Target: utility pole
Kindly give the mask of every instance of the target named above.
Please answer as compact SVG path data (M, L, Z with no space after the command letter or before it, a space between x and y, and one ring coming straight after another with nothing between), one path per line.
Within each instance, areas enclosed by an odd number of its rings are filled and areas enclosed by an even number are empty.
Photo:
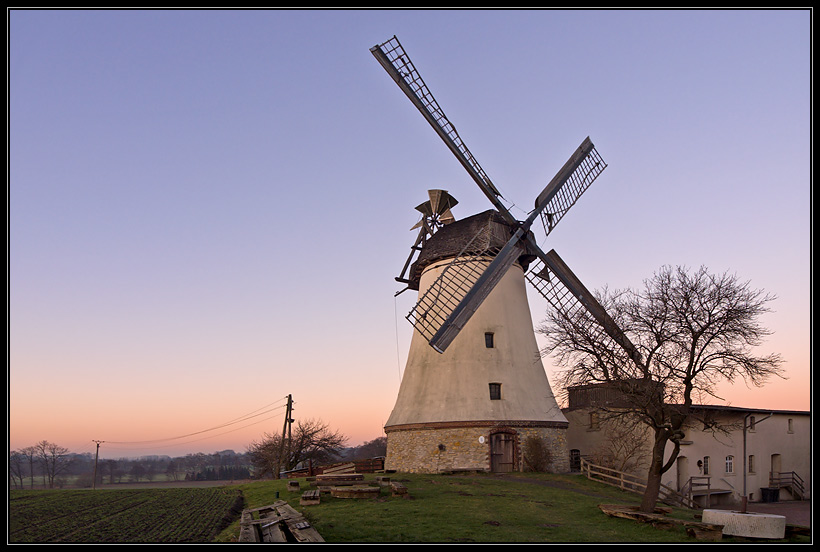
M95 490L96 488L96 480L97 468L99 453L100 444L104 442L104 441L95 440L96 446L96 451L94 469L93 476L92 489Z
M277 468L275 478L279 480L281 469L281 465L285 452L285 437L287 432L288 444L287 452L289 456L291 441L291 425L294 420L291 418L292 414L292 396L290 393L287 398L287 406L280 445L280 449L278 457Z

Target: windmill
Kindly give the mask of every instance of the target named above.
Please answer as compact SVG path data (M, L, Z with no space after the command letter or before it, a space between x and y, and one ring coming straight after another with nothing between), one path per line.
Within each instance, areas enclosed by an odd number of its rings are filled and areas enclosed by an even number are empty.
M370 49L372 54L426 119L490 202L493 209L437 227L432 235L425 217L411 255L398 280L419 291L419 298L407 317L415 329L396 404L385 426L388 442L386 468L401 471L439 471L445 468L512 471L522 466L522 440L533 435L547 440L559 471L563 458L568 466L565 434L568 423L555 400L538 353L526 293L526 280L558 311L592 316L597 327L637 359L636 349L593 296L553 250L545 253L536 242L533 227L538 220L547 236L607 166L587 137L536 198L534 208L524 220L517 220L504 205L501 194L459 136L395 37ZM412 265L408 264L418 250L420 258ZM462 334L469 321L472 329Z
M517 220L503 204L501 194L471 153L432 95L396 37L389 40L371 48L371 52L445 143L498 212L515 231L505 245L494 254L494 258L469 289L448 287L452 292L443 300L440 290L444 288L443 281L435 288L438 298L431 309L431 297L421 297L408 318L436 351L443 353L481 304L520 255L522 247L530 249L539 261L530 267L526 275L528 281L553 306L566 309L568 302L577 303L588 311L605 332L634 358L638 358L636 349L597 301L554 250L544 254L529 230L539 217L547 236L562 218L607 166L587 137L537 197L533 209L524 221ZM449 277L444 271L441 279Z

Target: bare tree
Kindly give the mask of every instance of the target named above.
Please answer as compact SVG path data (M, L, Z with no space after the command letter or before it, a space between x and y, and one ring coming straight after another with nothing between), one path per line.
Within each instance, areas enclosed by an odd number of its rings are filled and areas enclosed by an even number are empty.
M353 460L360 460L378 457L382 457L386 455L387 444L387 439L384 435L364 443L353 450L351 456Z
M285 470L292 469L301 463L311 461L315 464L325 463L337 457L339 452L343 447L348 438L337 431L332 431L323 421L311 420L299 420L292 432L292 438L282 445L282 439L280 435L265 434L261 441L252 443L248 448L250 459L259 476L270 473L274 478L278 477L276 470L277 464L284 466ZM280 451L283 451L284 458L279 462Z
M539 331L548 338L544 353L553 355L562 368L559 384L562 388L608 382L616 387L621 397L618 407L610 410L613 416L628 413L635 415L650 428L653 436L651 460L641 508L645 513L653 510L658 498L662 474L669 470L677 459L685 420L693 415L692 406L710 398L717 398L717 386L720 382L741 379L754 386L761 386L772 376L782 376L780 355L755 356L754 351L770 333L759 322L760 316L769 311L767 304L775 298L729 274L713 275L704 267L691 273L685 268L664 267L644 282L641 291L628 290L611 294L607 289L597 294L601 303L638 349L640 356L628 354L598 329L586 315L550 311ZM672 443L671 455L664 461L664 453L668 443ZM625 409L622 401L625 396L629 399Z
M592 458L595 463L610 467L621 472L635 473L648 466L647 427L635 417L619 416L614 416L600 422L604 433L606 437L599 447L592 452Z
M47 478L49 488L53 488L58 475L66 471L70 465L70 460L68 456L69 450L56 444L44 440L37 443L34 447L37 452L37 457L43 470L44 478Z
M29 483L30 489L34 487L35 466L38 458L37 449L34 445L20 449L17 453L21 456L21 462L28 465L28 471Z
M9 488L18 488L22 489L24 485L25 470L26 464L26 458L19 450L9 451Z

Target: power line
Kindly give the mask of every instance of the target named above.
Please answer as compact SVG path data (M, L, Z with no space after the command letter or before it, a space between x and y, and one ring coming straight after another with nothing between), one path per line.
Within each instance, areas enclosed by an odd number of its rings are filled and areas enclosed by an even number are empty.
M202 430L178 436L151 440L135 441L104 441L109 444L120 445L141 445L179 440L224 428L232 425L276 411L281 410L286 405L280 405L274 408L268 408L278 403L275 402L259 408L249 413L217 426ZM245 428L268 419L268 418L243 426L221 434L220 435ZM280 403L289 397L285 397L277 402Z

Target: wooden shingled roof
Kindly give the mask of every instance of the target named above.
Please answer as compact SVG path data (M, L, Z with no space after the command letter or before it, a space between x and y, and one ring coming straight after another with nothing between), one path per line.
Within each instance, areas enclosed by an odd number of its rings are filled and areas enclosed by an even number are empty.
M473 254L488 251L497 252L508 242L514 230L496 210L489 210L445 225L427 240L417 259L411 266L409 274L410 282L408 288L418 290L421 274L427 266L443 259L452 258L463 252ZM520 241L521 253L518 261L525 270L535 257ZM464 250L469 243L469 249Z

